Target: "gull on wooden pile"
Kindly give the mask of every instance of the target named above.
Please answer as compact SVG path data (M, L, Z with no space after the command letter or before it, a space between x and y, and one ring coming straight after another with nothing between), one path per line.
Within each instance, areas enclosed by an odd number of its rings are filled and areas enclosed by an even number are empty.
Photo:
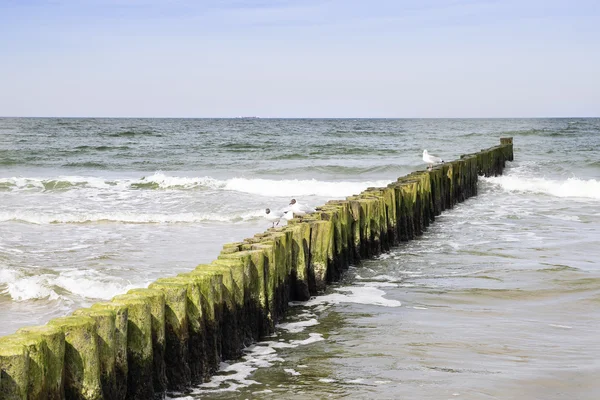
M308 213L312 213L316 211L315 209L307 205L304 205L297 202L296 199L292 199L290 203L289 202L290 207L290 211L293 212L294 215L299 216L303 216L307 214Z
M427 150L423 150L423 161L427 163L428 165L428 169L430 170L432 169L434 164L437 164L444 163L443 159L439 157L432 155L429 154Z
M284 213L283 212L271 211L268 207L267 209L266 207L264 216L268 221L272 222L272 227L278 225L282 217L284 217Z
M272 222L272 227L279 225L281 219L289 220L293 218L293 213L291 210L273 211L269 209L271 208L266 208L264 214L265 219L266 219L271 222Z

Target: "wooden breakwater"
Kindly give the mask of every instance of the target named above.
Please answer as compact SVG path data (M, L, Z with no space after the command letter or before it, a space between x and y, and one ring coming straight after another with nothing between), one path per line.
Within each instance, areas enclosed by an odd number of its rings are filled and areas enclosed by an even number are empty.
M0 399L163 399L167 390L179 391L206 380L219 369L220 360L239 358L244 347L273 331L275 325L284 316L289 300L304 300L323 291L329 282L337 280L348 266L388 250L393 246L416 237L443 211L477 194L478 175L493 176L502 174L506 161L513 159L512 138L503 138L500 145L435 167L429 171L416 171L382 188L370 188L345 200L331 201L301 219L295 218L286 226L268 230L242 242L225 244L218 258L210 264L200 265L190 272L157 280L145 289L135 289L89 308L77 310L70 316L51 320L47 325L20 329L14 334L0 338Z

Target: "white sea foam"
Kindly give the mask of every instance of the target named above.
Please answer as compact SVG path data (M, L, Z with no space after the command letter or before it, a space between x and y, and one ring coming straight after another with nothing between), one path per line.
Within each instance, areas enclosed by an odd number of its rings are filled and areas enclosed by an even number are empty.
M243 178L239 177L223 180L213 178L209 176L199 177L170 176L162 172L157 172L151 175L137 179L114 179L86 176L60 176L51 178L25 177L0 178L0 186L13 190L35 190L39 191L53 190L92 189L115 191L150 188L187 190L192 189L206 189L234 191L272 197L313 196L333 197L338 198L359 193L369 187L382 187L388 184L389 180L363 181L330 181L287 179L279 180L255 178Z
M282 323L277 325L278 328L285 330L291 333L297 333L303 331L307 327L313 326L318 324L318 321L314 318L302 321Z
M344 293L334 293L327 295L317 296L302 304L306 306L315 306L323 304L356 303L359 304L375 305L389 307L401 307L401 302L384 298L385 292L374 287L365 287L355 287L337 288L336 291Z
M575 178L569 178L565 180L554 180L542 178L516 176L514 175L505 175L497 177L481 178L485 181L498 186L507 191L512 192L521 192L545 194L557 197L582 198L600 199L600 181L594 179L586 180Z
M75 295L86 298L107 300L115 296L126 292L131 289L148 285L150 281L144 284L134 285L129 282L113 279L112 281L108 281L99 274L92 271L69 271L58 276L51 282Z
M339 198L359 193L369 187L381 187L387 185L389 181L340 182L320 181L314 179L308 180L276 180L235 178L227 181L225 189L266 196L290 197L291 196L310 196L310 195Z
M327 378L323 378L319 379L319 382L326 383L332 383L336 382L335 379Z
M276 349L287 348L294 348L303 345L307 345L319 341L324 340L321 334L311 333L308 338L303 340L279 341L264 341L248 347L244 351L245 355L242 357L242 361L233 364L221 363L221 367L218 373L212 376L210 381L201 385L193 391L193 394L198 394L214 392L230 392L252 385L257 385L260 383L247 377L259 368L267 368L273 365L277 362L285 362L277 353ZM283 369L291 375L299 375L300 373L292 369Z
M363 280L380 282L389 283L397 283L401 282L401 278L392 276L390 275L383 274L370 277L363 277L357 274L355 277L358 280Z
M67 293L89 299L100 299L107 300L132 288L144 286L150 283L150 281L137 285L115 278L108 278L94 271L87 270L83 271L64 271L59 274L44 274L28 275L24 272L3 268L0 272L0 289L3 285L2 293L8 294L13 301L23 301L37 299L46 299L50 300L67 299Z
M283 370L285 371L284 372L288 373L293 376L297 376L301 375L301 373L294 370L295 369L288 368Z
M0 211L0 222L9 221L16 221L34 224L71 224L100 223L104 222L109 223L150 224L187 223L196 223L208 221L225 222L231 222L237 220L245 220L256 218L255 214L260 216L259 212L246 213L243 217L235 214L227 215L215 213L184 213L168 214L128 212L124 211L120 212L67 212L54 214L50 214L42 212L24 211Z
M52 275L43 274L39 275L28 276L22 272L10 269L2 269L0 272L0 287L5 286L1 293L9 295L13 301L20 301L36 299L41 299L56 300L61 298L51 286Z

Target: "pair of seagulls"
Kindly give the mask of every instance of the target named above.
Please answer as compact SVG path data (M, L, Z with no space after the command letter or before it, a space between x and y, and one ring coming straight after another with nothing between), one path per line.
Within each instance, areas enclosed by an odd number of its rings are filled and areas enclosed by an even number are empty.
M283 210L279 211L272 211L268 208L265 209L265 218L273 224L272 227L277 226L282 218L288 220L292 219L295 216L303 216L309 213L315 212L316 210L310 206L298 203L296 199L292 199L287 208Z

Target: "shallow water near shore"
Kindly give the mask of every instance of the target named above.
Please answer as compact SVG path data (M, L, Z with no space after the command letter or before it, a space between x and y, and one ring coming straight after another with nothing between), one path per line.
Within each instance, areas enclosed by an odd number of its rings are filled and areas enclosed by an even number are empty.
M325 295L294 305L274 335L248 349L245 359L226 362L220 374L189 393L170 396L182 398L344 398L591 399L597 397L600 347L596 338L600 322L600 119L472 120L132 120L72 119L0 119L0 334L9 334L21 326L45 323L49 319L150 282L159 277L182 272L215 258L224 243L248 237L270 226L261 216L263 207L284 207L292 196L314 206L359 192L370 186L380 186L423 166L419 156L424 148L449 160L496 144L500 136L514 136L515 160L501 177L481 179L478 196L440 215L420 239L399 245L390 252L351 268Z

